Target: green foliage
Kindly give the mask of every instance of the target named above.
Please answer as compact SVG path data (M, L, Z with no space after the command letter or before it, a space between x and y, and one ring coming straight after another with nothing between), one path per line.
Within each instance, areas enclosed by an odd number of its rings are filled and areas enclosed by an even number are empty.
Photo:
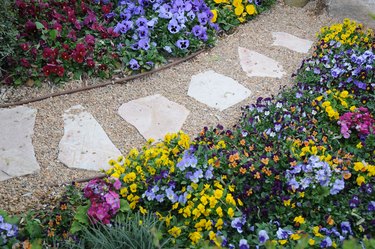
M72 246L72 248L91 248L95 249L98 248L105 249L107 248L140 249L165 248L165 245L168 239L162 239L162 236L159 231L162 223L158 221L156 217L152 215L141 216L138 212L134 216L128 215L118 215L114 224L110 226L99 223L82 229L81 241L79 245Z
M3 0L2 5L0 9L0 78L6 69L6 62L5 58L10 55L14 54L15 49L17 40L16 36L18 35L16 24L16 17L15 19L16 14L13 7L14 1L7 0Z

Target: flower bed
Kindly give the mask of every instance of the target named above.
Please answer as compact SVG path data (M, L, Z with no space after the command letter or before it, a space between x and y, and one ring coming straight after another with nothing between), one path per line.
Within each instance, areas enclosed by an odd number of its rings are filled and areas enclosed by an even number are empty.
M153 227L150 236L155 239L154 248L237 248L244 249L256 247L279 248L337 248L374 247L375 222L374 218L375 204L374 186L375 174L375 136L373 68L375 64L373 50L374 34L352 21L344 19L345 23L322 29L313 55L305 60L296 75L296 85L291 89L283 89L278 96L271 98L259 98L254 104L243 107L243 114L238 124L230 130L226 130L220 125L214 128L204 128L193 141L185 133L167 134L162 142L154 144L150 141L139 151L134 149L126 156L110 161L111 169L105 172L107 177L90 181L81 193L78 188L71 187L58 207L51 212L37 214L31 217L44 217L37 222L32 218L20 224L20 246L35 244L67 246L81 241L81 247L94 246L86 237L104 230L110 236L110 232L125 226L129 220L136 219L141 227L145 218L138 215L150 215L163 224L155 232ZM344 32L356 38L351 42L341 41Z
M119 1L99 0L49 1L17 0L15 6L18 13L19 32L18 39L18 46L14 55L7 56L7 67L2 69L8 72L3 78L3 83L18 85L24 84L33 85L40 85L42 81L47 79L56 83L72 79L80 79L84 77L97 77L108 78L115 73L122 72L126 74L138 73L150 69L167 62L167 58L183 56L205 47L213 46L218 30L222 29L227 30L239 25L236 15L243 22L271 5L275 0L267 0L263 3L257 2L244 5L238 1L222 3L208 2L201 0L179 0L169 1L165 0L141 1L125 0ZM238 8L243 8L240 14Z

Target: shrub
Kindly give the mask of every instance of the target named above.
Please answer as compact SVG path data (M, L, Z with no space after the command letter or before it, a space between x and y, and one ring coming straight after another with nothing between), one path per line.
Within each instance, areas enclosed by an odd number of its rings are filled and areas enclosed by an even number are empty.
M7 74L8 69L7 64L7 57L14 55L16 49L17 43L17 37L18 33L17 28L16 12L15 11L14 1L8 0L4 0L0 9L0 80L2 77L2 75Z

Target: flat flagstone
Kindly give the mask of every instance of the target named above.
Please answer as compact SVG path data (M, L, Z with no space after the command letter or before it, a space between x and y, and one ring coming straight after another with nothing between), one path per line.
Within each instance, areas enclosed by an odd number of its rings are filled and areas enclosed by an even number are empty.
M64 134L59 144L59 151L58 160L70 168L75 168L93 170L107 169L111 166L107 162L111 159L117 158L121 153L113 144L103 129L93 116L85 110L85 108L80 105L76 105L65 111L63 115L64 123Z
M278 46L282 46L294 51L301 53L308 53L308 52L311 47L313 43L312 41L300 38L285 32L272 32L272 35L275 40L274 41L273 45Z
M38 172L40 167L36 159L32 142L32 136L34 132L34 127L37 110L22 106L10 109L0 109L0 181L2 181L15 177L21 176Z
M224 75L217 73L211 70L192 76L191 81L189 86L188 95L194 98L200 102L205 104L211 107L218 109L222 111L245 99L251 95L251 91L243 86L233 79Z
M167 133L178 132L189 114L189 110L183 106L171 101L164 97L158 94L141 98L122 104L118 111L119 115L126 121L134 126L146 140L152 138L156 140L162 140Z
M247 75L249 77L257 76L258 77L268 77L281 78L285 73L281 65L276 61L266 56L254 51L245 48L239 47L238 49L240 64L243 70Z

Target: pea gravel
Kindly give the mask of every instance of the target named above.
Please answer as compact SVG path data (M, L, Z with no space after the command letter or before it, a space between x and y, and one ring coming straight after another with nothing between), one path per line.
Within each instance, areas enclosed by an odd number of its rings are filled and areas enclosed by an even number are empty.
M74 94L56 97L26 105L38 110L34 131L33 142L36 156L41 168L40 173L0 182L0 208L12 213L20 213L33 208L42 208L51 203L60 195L62 188L54 185L94 176L99 172L69 169L57 160L58 152L58 145L63 135L63 121L62 116L64 111L74 105L81 104L96 118L117 148L125 155L132 147L141 148L145 141L135 128L126 122L116 112L122 103L150 95L160 94L190 110L190 114L181 129L192 137L205 126L215 126L219 123L228 128L232 127L240 117L240 107L252 103L259 97L275 95L281 86L291 86L292 82L291 75L299 66L305 55L280 47L272 46L273 41L271 32L286 32L305 39L315 41L315 35L322 26L326 26L338 21L328 17L326 13L317 16L313 14L316 2L312 1L303 8L293 8L285 5L280 0L275 7L236 29L234 33L219 38L215 47L199 55L194 59L143 78L137 79L125 84L112 85ZM249 98L221 112L196 101L187 95L188 87L192 76L210 69L234 79L251 90L252 94ZM250 49L271 57L281 63L286 74L282 79L254 77L250 78L242 71L238 55L238 46ZM100 80L92 79L88 81L73 81L62 86L44 85L38 89L24 86L19 88L5 87L0 87L0 103L13 102L64 90L71 89L87 85L100 83Z

